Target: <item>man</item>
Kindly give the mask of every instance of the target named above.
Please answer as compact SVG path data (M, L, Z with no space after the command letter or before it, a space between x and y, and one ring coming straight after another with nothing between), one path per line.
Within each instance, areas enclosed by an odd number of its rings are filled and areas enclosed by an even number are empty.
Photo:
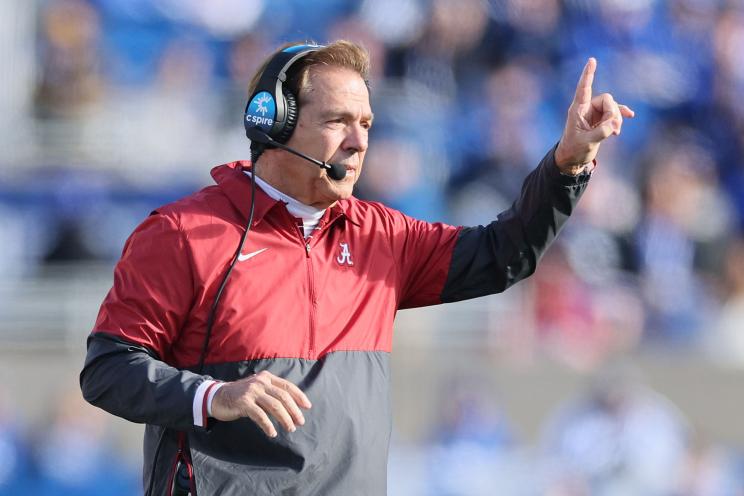
M465 299L499 292L533 272L538 259L572 211L589 178L600 142L621 130L623 118L633 114L606 94L591 98L591 88L596 62L590 58L581 76L560 143L527 178L520 199L488 227L463 228L417 221L377 203L357 201L351 192L362 171L372 119L367 82L368 54L350 42L338 41L326 46L292 45L276 51L253 79L245 125L252 142L253 161L221 165L211 172L218 184L157 210L131 234L116 269L113 287L104 301L90 339L81 385L86 400L128 420L146 423L144 479L148 494L170 494L181 480L192 494L318 495L385 494L387 454L390 430L389 367L393 322L396 310ZM296 152L336 165L334 171L315 167Z

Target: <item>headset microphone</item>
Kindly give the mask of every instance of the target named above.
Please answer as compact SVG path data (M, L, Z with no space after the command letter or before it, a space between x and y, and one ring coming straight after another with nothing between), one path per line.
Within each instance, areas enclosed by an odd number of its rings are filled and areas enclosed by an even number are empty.
M253 142L265 145L270 145L279 148L295 155L309 161L327 171L328 176L332 179L338 181L344 179L346 175L346 170L343 165L335 163L330 163L313 158L271 138L268 134L255 127L246 127L246 136Z

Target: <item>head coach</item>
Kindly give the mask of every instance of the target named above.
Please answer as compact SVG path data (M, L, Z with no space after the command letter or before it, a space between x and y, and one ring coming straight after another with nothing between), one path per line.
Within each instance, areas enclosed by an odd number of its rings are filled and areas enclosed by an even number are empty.
M80 380L84 396L91 404L131 421L147 424L144 443L144 489L146 494L253 495L384 495L391 416L389 392L392 328L396 310L457 301L501 292L530 274L575 207L590 178L601 141L620 132L623 120L634 113L607 94L591 96L596 61L590 58L581 74L560 141L525 179L520 197L489 226L461 227L418 221L381 204L354 199L353 189L362 172L373 115L369 100L367 52L351 42L337 41L325 46L297 44L282 47L269 57L252 80L244 121L251 142L251 159L219 166L211 171L216 184L152 212L128 239L91 335Z

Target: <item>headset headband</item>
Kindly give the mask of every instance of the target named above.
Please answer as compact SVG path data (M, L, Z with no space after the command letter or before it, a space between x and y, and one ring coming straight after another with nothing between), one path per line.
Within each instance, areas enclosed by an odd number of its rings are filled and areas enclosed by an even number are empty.
M288 47L275 54L269 62L260 77L257 85L246 106L244 117L244 123L247 133L250 128L257 128L266 133L274 139L282 143L286 142L290 137L296 123L297 115L297 98L285 85L288 71L295 62L309 54L322 48L322 45L302 44ZM255 148L253 142L251 149L257 151L270 146L256 144Z

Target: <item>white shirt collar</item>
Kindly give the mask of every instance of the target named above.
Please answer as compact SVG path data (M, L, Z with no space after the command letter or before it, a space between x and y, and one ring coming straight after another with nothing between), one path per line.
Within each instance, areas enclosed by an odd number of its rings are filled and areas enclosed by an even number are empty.
M289 213L294 217L302 219L304 227L304 232L306 238L317 225L319 221L325 213L325 209L318 209L300 202L275 188L258 176L255 176L256 184L259 187L270 197L275 200L284 202ZM251 171L244 171L247 175L251 175Z

